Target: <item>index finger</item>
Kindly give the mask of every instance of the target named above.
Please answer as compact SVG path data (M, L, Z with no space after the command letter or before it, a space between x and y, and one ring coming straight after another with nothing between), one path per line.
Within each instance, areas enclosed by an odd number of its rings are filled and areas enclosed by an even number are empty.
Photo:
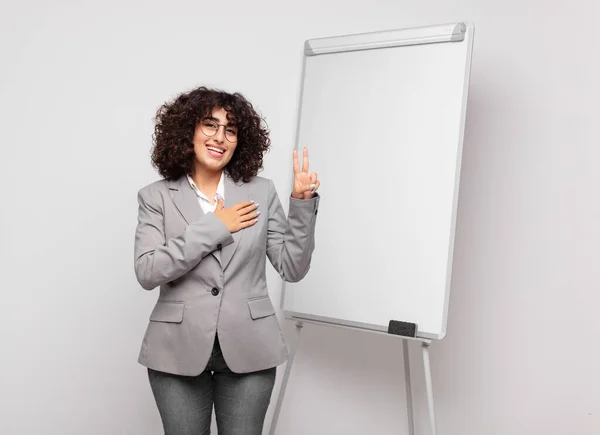
M294 149L293 152L293 165L294 173L298 173L300 172L300 168L298 160L298 154L296 149Z
M248 201L244 201L236 204L234 208L238 211L242 209L250 206L254 204L255 203L249 200Z

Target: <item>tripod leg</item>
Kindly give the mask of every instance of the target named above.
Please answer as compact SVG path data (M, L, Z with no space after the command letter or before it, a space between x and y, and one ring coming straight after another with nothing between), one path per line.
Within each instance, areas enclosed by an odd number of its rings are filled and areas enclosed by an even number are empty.
M299 321L296 325L296 338L295 342L292 347L288 361L284 372L284 376L282 380L282 384L280 389L269 433L269 435L274 435L279 417L283 400L287 386L292 367L293 362L303 324Z
M412 390L411 383L410 366L408 346L408 341L403 339L403 354L405 370L405 382L406 390L407 410L409 431L408 434L410 435L414 435L414 420L413 411Z
M434 405L433 394L432 380L430 364L429 347L429 343L422 343L423 357L425 373L425 379L426 385L429 414L430 426L432 435L436 435L437 433L436 421Z

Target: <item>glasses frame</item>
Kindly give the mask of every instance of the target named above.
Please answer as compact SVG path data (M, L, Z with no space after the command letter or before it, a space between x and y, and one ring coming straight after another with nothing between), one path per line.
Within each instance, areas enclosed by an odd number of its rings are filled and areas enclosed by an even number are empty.
M238 139L237 133L238 135L237 128L236 131L236 136L235 141L231 141L227 136L225 129L229 126L225 124L220 124L217 122L211 119L207 118L204 119L200 120L200 127L204 135L208 136L206 137L211 137L215 136L218 132L221 126L224 127L224 135L226 140L231 143L237 143ZM207 134L207 133L204 128L204 122L209 122L213 123L217 126L217 130L212 134Z

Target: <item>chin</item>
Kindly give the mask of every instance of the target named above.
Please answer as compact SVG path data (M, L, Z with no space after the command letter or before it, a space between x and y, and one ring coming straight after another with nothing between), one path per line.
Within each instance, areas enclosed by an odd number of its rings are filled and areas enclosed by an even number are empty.
M224 170L227 164L226 162L211 162L211 164L206 165L202 165L203 168L210 171L217 171Z

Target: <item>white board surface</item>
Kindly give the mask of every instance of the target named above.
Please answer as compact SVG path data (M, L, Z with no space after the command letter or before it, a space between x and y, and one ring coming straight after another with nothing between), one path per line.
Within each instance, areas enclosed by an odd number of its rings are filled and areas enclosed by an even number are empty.
M463 135L471 55L473 26L468 24L463 41L444 42L348 51L305 56L297 145L299 151L305 146L309 148L310 170L319 173L321 198L316 231L316 246L310 271L300 283L285 283L282 305L287 318L312 320L376 330L387 331L390 319L417 323L419 337L444 338L451 285L451 274Z

